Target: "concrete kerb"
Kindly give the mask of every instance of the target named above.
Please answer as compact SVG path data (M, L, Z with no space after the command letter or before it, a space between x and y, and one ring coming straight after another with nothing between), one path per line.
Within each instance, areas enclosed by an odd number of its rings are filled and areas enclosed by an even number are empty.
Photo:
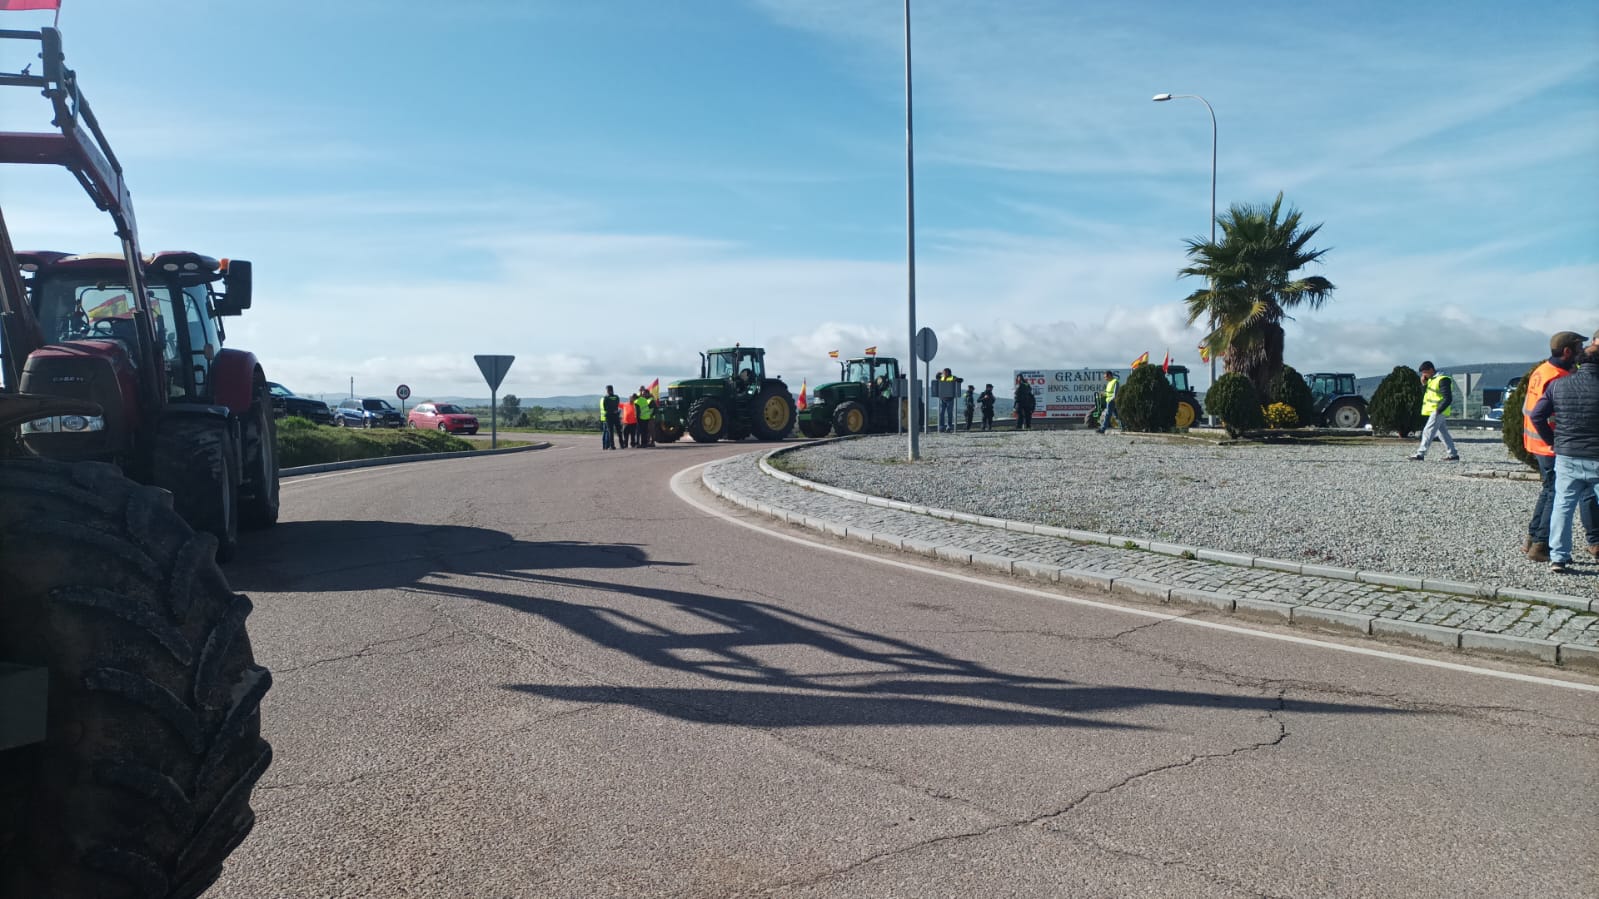
M1491 600L1497 599L1529 601L1587 612L1599 612L1599 600L1395 573L1362 571L1241 554L1098 532L1060 528L944 510L869 495L804 479L773 467L768 460L819 443L858 439L854 436L813 441L799 445L775 448L762 454L758 463L765 474L790 484L845 499L946 520L955 520L1011 531L1061 537L1075 542L1116 547L1134 547L1154 553L1249 568L1259 568L1331 579L1383 585Z
M1194 606L1268 622L1420 642L1433 646L1599 671L1599 649L1583 645L1517 637L1231 595L1222 592L1193 589L1052 566L1029 560L1011 560L1003 566L1004 557L846 527L839 523L804 517L770 506L767 515L839 537L1023 578L1105 593L1121 594L1135 600ZM1239 555L1097 533L1037 526L1030 531L1096 545L1123 546L1131 543L1151 552L1190 553L1205 561L1381 584L1417 579L1402 575L1388 575L1254 557L1247 566L1231 560ZM810 481L771 467L768 459L803 448L799 446L774 448L759 455L759 467L766 475L801 488L915 514L929 514L933 510ZM1592 601L1572 597L1422 579L1431 591L1482 599L1500 598L1542 602L1591 612ZM703 475L702 481L715 495L750 508L755 503ZM990 519L971 523L1014 531L1027 524Z
M474 458L523 452L550 448L551 443L546 442L532 445L465 452L414 454L371 458L284 468L280 470L280 477L289 477L317 473L450 458Z

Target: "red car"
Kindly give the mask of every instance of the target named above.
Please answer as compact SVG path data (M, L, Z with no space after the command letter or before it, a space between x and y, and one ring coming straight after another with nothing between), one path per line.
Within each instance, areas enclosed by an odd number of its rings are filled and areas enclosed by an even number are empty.
M476 434L479 426L478 419L455 404L427 402L418 405L408 413L408 425L413 428L435 429L451 433Z

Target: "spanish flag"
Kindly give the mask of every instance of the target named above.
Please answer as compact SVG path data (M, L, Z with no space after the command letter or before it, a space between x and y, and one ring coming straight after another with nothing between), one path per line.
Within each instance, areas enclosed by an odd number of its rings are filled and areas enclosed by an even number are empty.
M802 379L802 386L795 403L797 411L802 411L806 410L808 405L807 396L807 388L808 382Z
M659 394L659 379L657 376L649 386L649 392L652 397L658 400Z
M1145 351L1143 354L1132 362L1131 367L1136 368L1149 362L1149 352Z
M839 358L840 351L836 350L831 350L828 354L830 358L835 359Z
M1200 358L1202 363L1209 363L1211 356L1210 351L1207 344L1202 343L1198 347Z
M1163 373L1169 373L1170 370L1171 360L1169 349L1166 352L1162 368Z
M865 349L864 354L868 356L875 356L877 353L877 346L872 346Z

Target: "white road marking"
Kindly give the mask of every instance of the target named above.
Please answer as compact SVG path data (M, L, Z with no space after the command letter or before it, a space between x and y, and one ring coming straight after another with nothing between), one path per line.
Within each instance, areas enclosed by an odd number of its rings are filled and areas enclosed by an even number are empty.
M980 586L1119 613L1230 633L1472 674L1560 688L1599 693L1599 686L1420 657L1384 650L1335 643L1292 635L1256 630L1239 626L1085 599L882 557L775 531L706 504L690 494L681 483L709 462L702 462L679 471L671 480L672 490L681 500L710 515L768 536L813 548L885 565Z

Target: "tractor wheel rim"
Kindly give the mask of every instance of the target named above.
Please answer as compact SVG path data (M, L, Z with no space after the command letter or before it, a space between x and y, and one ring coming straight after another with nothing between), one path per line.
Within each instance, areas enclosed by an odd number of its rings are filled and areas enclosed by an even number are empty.
M765 423L772 429L780 429L787 424L788 416L788 407L781 397L774 396L767 401L764 412Z
M847 419L848 425L852 431L858 431L863 429L864 423L864 414L858 410L851 410L848 414Z
M721 430L722 426L722 417L719 410L712 408L707 408L702 415L701 423L705 430L713 433Z

